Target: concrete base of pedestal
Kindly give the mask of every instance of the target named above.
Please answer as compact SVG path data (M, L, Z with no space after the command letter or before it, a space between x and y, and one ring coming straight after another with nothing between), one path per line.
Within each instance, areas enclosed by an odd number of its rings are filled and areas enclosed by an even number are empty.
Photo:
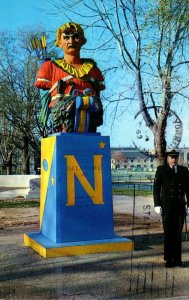
M134 247L133 242L129 239L116 236L111 239L98 240L86 241L73 242L65 243L55 243L51 241L44 236L39 232L35 232L37 233L32 233L24 234L24 242L25 246L29 246L40 255L45 258L65 256L69 256L89 254L96 253L116 252L125 251L132 251Z

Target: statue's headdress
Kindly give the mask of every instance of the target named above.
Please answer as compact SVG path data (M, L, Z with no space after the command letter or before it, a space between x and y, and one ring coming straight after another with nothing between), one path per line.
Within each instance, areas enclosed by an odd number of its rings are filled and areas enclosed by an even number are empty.
M84 35L84 32L82 28L79 24L70 22L67 23L61 26L57 29L56 36L55 46L57 47L59 46L58 43L61 37L61 34L64 33L68 34L74 29L81 37L83 41L83 45L85 44L87 40Z

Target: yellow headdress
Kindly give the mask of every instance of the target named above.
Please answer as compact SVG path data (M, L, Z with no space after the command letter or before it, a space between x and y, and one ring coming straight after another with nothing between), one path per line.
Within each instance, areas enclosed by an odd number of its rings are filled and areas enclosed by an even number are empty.
M80 34L81 37L83 41L83 45L85 44L87 40L86 39L84 36L84 32L82 28L79 24L70 22L67 23L59 27L56 32L56 37L55 46L57 47L59 46L58 43L61 37L61 34L64 33L69 33L71 29L73 29Z

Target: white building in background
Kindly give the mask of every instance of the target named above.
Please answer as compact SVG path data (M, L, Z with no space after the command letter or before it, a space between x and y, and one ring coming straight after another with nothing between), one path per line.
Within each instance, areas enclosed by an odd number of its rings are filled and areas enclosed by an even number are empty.
M135 171L155 171L157 167L157 163L156 158L155 158L147 153L140 152L137 148L133 147L112 147L111 150L111 168L114 169L125 169ZM179 160L179 164L189 167L189 148L182 148L177 150L180 152Z
M185 166L189 168L189 147L185 147L180 149L179 150L180 153L179 158L179 162L180 164Z
M112 147L111 150L111 163L112 169L125 169L133 171L143 171L141 170L151 171L155 170L157 166L156 161L156 159L151 156L148 155L141 152L136 148L134 147Z
M147 153L146 154L141 152L135 147L111 147L111 169L124 169L132 171L155 171L157 167L157 163L155 158ZM189 147L183 147L185 148L177 149L180 153L179 160L179 164L189 167ZM14 156L13 161L13 169L12 167L13 174L22 174L22 163L21 156L18 151L18 154ZM30 166L31 174L34 174L36 159L32 155L30 161ZM0 174L6 174L6 167L4 167L0 156ZM37 161L39 166L41 161Z

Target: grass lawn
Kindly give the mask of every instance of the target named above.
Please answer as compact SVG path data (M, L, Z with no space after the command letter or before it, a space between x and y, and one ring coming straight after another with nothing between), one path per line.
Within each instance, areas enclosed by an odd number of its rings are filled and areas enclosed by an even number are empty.
M11 199L9 200L0 200L0 208L12 208L33 207L37 207L40 205L39 201L33 200L34 201L30 200L30 201L22 199ZM122 195L134 197L134 191L133 189L119 188L113 188L113 195ZM135 190L135 196L150 196L152 195L152 191Z
M13 199L15 200L4 201L0 201L0 208L18 208L27 207L25 208L30 207L35 207L39 206L39 202L37 201L20 200L17 200Z
M132 189L117 188L113 188L113 195L121 195L132 196L133 198L134 194L134 190ZM150 196L152 195L152 191L151 191L135 190L135 196L143 196L145 197Z

